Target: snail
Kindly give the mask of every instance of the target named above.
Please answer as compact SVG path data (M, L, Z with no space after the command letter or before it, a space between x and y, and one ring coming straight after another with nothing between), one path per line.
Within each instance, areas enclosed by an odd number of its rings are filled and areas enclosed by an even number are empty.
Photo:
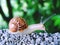
M33 24L28 26L26 22L23 18L19 17L14 17L10 20L9 25L9 31L13 34L19 33L22 34L29 34L35 31L36 30L44 30L45 31L46 30L44 25L46 21L47 22L52 16L51 16L49 17L42 22L41 20L41 22L37 24Z

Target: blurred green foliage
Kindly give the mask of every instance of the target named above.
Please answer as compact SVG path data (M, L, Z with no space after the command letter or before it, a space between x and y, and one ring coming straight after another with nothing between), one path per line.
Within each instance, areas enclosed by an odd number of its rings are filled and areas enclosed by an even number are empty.
M10 19L13 17L18 16L23 17L26 21L28 25L35 24L35 23L39 23L42 16L43 16L43 20L46 19L48 19L46 18L52 15L57 14L45 23L45 26L47 30L45 31L49 32L53 32L52 33L56 32L60 32L60 0L2 0L0 1L1 3L0 7L1 9L0 13L1 11L0 16L0 29L3 29L8 28L8 24Z

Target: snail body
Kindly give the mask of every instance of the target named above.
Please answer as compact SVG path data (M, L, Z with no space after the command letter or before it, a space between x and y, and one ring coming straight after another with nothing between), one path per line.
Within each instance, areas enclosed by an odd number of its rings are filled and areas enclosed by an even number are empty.
M19 33L24 34L29 34L35 31L36 30L44 30L45 32L45 25L44 27L45 22L47 22L52 16L53 18L53 15L49 17L42 22L41 22L37 24L33 24L28 26L24 19L20 17L15 17L10 20L9 25L9 31L15 34L19 32Z
M38 29L41 30L45 30L45 28L43 24L42 23L30 25L28 26L24 19L20 17L15 17L11 19L9 23L9 31L14 34L19 32L20 33L25 34L29 34L33 32ZM44 27L44 28L43 29L43 27Z

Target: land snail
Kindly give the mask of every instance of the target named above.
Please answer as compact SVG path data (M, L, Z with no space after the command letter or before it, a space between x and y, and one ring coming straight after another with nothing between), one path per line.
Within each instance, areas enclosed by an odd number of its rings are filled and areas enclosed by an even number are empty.
M40 29L45 31L46 32L45 26L44 25L50 18L54 16L55 15L53 15L49 17L43 21L42 22L43 17L41 17L41 19L40 24L36 24L29 26L27 24L23 18L19 17L15 17L10 20L9 25L9 29L11 32L15 32L19 31L25 33L26 34L27 32L27 34L31 33L36 29ZM24 29L26 29L27 28L28 28L28 30L25 31ZM31 27L32 28L29 28L27 27ZM39 26L39 27L38 28L38 26ZM33 30L30 30L31 29Z

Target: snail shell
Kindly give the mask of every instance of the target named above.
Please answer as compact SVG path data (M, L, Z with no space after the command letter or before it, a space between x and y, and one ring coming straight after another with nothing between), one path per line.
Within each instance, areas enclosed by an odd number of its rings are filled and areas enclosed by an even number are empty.
M28 27L24 19L20 17L15 17L11 19L9 23L9 30L12 32L22 31Z

